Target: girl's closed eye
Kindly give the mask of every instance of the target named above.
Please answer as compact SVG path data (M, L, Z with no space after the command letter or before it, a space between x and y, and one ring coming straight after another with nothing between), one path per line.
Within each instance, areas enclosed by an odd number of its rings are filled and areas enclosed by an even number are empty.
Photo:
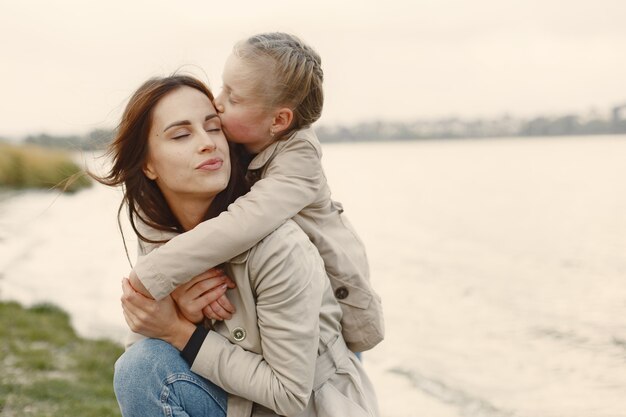
M241 102L241 97L237 95L232 92L229 92L228 95L228 102L231 104L237 104Z

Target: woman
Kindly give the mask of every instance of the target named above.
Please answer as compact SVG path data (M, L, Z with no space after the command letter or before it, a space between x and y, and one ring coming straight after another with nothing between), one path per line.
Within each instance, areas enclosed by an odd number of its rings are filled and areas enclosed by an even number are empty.
M114 385L123 415L238 416L284 415L297 416L378 416L378 410L373 389L358 360L347 348L341 334L341 310L334 297L319 254L304 233L292 221L288 221L248 251L232 259L224 268L237 287L227 291L235 312L230 320L216 322L208 329L187 319L202 310L182 312L171 297L156 302L134 291L126 279L123 283L123 304L125 317L132 330L152 339L143 339L128 349L117 362ZM116 139L112 145L113 169L102 182L111 185L123 184L133 226L135 217L167 233L188 231L204 220L217 215L244 190L233 152L229 150L208 89L197 80L182 75L147 81L132 97L124 113ZM198 298L196 285L209 282L212 278L200 276L175 295L181 305ZM219 297L226 289L220 284L211 294L212 299Z

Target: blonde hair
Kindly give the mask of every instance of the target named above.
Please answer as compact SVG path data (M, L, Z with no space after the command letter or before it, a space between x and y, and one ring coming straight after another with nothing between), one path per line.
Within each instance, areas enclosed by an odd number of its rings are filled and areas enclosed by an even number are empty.
M288 129L279 135L285 137L294 131L309 126L320 118L323 106L323 72L321 66L321 59L317 52L293 35L285 33L276 32L258 34L236 44L233 50L233 54L252 66L252 74L259 74L256 84L256 93L265 106L269 108L280 106L287 106L293 111L294 117L292 122Z

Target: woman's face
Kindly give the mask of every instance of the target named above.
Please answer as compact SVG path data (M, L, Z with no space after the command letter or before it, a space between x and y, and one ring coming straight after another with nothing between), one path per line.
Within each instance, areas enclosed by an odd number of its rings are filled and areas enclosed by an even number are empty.
M246 65L244 61L231 53L225 65L223 73L223 89L215 100L215 104L219 112L226 136L233 142L243 144L251 153L257 153L273 140L270 131L273 120L273 116L259 97L256 91L259 75Z
M210 99L200 91L190 87L183 86L165 95L153 109L152 122L148 139L148 154L144 169L146 176L155 181L169 203L186 201L190 199L206 201L209 205L215 195L226 188L230 174L230 164L228 144L221 127L221 122Z

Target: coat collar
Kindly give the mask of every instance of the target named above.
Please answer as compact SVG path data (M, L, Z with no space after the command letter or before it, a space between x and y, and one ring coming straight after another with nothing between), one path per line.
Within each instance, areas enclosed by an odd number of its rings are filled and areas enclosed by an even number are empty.
M321 146L312 128L308 127L294 132L287 139L280 139L275 141L269 145L254 157L248 166L248 170L257 170L263 168L276 153L285 146L289 141L293 140L297 135L299 140L300 139L304 140L312 144L321 158Z
M256 170L261 168L265 166L270 159L276 152L280 144L286 141L291 139L292 135L287 139L283 139L274 141L254 157L248 166L248 170Z

